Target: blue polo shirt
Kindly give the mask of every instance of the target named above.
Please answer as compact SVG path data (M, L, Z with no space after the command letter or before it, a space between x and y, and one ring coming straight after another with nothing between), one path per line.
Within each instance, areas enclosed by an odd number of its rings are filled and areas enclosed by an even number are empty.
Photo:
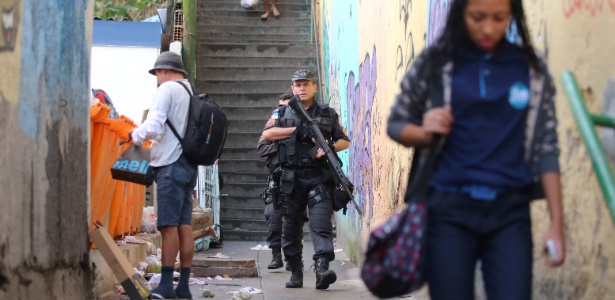
M436 167L432 182L437 187L461 187L476 186L499 191L526 187L533 182L532 171L524 159L524 140L527 114L530 96L529 83L529 65L520 48L504 40L495 53L487 54L472 46L458 49L454 53L454 70L452 76L451 104L454 121L451 132L447 138ZM494 197L487 195L488 200Z

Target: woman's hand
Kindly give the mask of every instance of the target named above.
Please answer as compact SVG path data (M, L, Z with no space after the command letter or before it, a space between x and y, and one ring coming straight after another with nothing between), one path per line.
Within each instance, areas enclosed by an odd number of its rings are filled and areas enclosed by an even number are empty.
M451 107L447 106L448 107L443 107L433 108L429 110L424 114L422 126L426 133L431 135L435 133L436 134L440 134L447 135L450 133L454 119L453 119Z
M563 236L563 227L552 224L549 229L546 233L543 239L542 246L543 244L543 252L549 257L548 261L550 266L555 267L562 265L565 260L565 244ZM548 244L551 240L554 248L554 253L556 257L551 257L551 256Z

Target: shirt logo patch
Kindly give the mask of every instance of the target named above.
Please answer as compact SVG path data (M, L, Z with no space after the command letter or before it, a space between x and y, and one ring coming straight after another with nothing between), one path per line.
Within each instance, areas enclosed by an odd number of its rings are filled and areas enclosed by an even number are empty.
M272 114L271 119L272 119L274 120L279 118L279 113L277 110Z
M524 83L518 82L511 86L509 93L509 102L512 107L519 110L523 109L527 107L530 99L530 93L528 88Z

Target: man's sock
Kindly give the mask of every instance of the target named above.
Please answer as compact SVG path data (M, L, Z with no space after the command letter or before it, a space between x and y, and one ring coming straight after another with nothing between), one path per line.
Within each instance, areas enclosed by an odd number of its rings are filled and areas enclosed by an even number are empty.
M180 269L180 276L179 281L177 287L175 291L178 298L189 299L193 298L192 297L189 287L189 281L191 270L191 268L187 267L183 267L181 268Z
M162 266L161 271L161 280L159 286L152 291L152 294L156 294L163 297L165 299L175 299L175 292L173 288L173 277L174 267L170 266Z

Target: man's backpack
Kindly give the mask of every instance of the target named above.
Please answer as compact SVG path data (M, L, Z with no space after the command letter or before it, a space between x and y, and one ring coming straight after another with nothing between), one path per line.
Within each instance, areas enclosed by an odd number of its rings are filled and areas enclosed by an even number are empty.
M225 114L219 106L206 94L193 94L183 82L176 81L186 89L190 96L190 102L188 111L186 131L183 140L168 119L166 122L169 126L171 130L180 142L184 154L190 163L197 165L213 165L220 155L225 142L227 131L227 119Z

